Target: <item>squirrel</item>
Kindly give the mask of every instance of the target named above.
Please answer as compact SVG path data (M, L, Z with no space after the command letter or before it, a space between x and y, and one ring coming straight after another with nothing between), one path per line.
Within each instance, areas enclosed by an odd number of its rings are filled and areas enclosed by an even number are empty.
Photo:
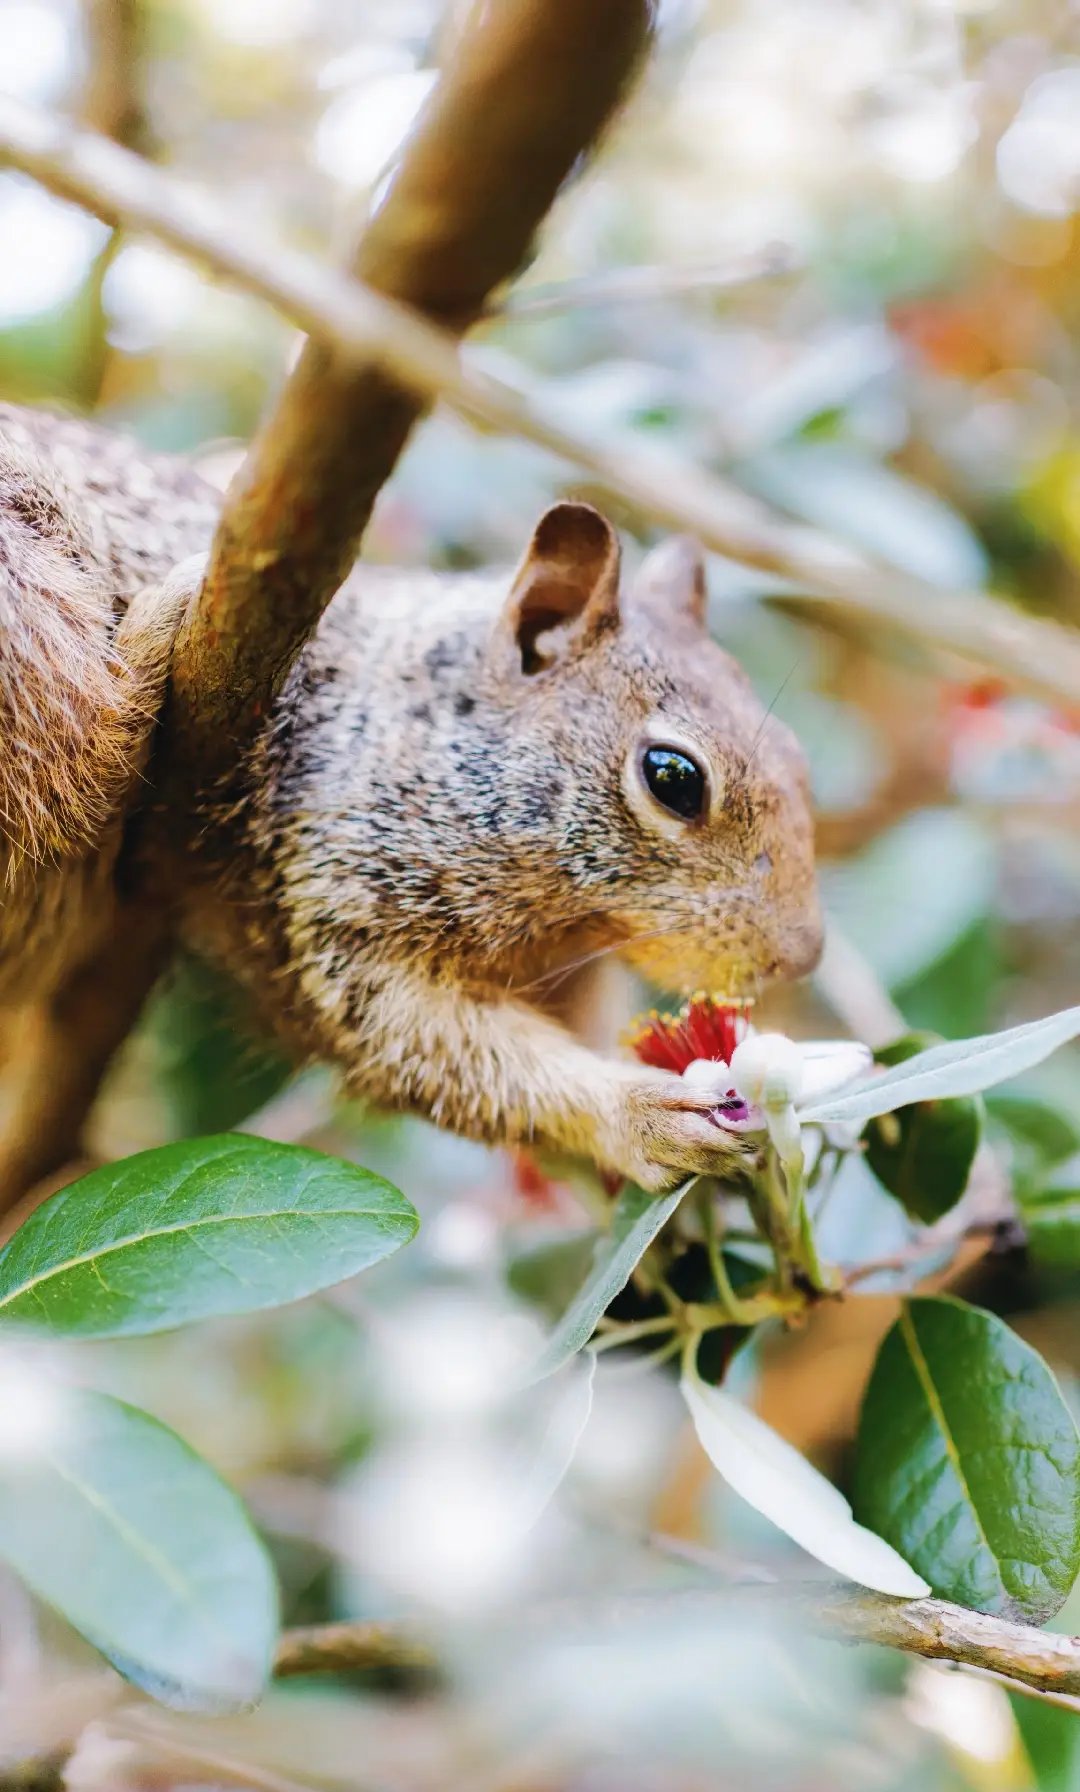
M589 1049L560 1019L561 981L576 968L612 952L663 989L686 995L701 985L737 1000L813 967L821 947L806 763L792 734L763 710L741 668L708 634L702 555L685 539L667 540L624 578L617 533L590 505L561 501L543 515L516 570L442 574L358 565L329 606L232 779L208 803L169 917L177 939L239 980L259 1017L299 1057L332 1060L350 1092L491 1143L538 1142L659 1190L689 1172L730 1168L733 1145L709 1117L721 1092ZM89 423L0 405L0 725L9 744L0 764L0 808L7 879L0 908L0 996L7 1039L26 1037L26 1015L48 1015L46 1048L24 1075L24 1113L0 1135L0 1190L9 1196L44 1171L48 1135L80 1123L107 1058L132 1017L115 1016L109 959L132 809L149 800L151 727L164 695L171 640L200 583L222 498L182 459L150 452ZM82 1007L106 1017L73 1071L59 1018L74 987L93 991Z

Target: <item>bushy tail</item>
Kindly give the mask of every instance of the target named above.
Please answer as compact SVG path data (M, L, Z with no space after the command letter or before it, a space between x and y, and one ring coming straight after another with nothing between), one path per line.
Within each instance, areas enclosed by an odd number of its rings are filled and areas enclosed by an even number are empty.
M112 621L107 556L94 537L92 521L43 460L22 445L0 444L0 855L9 875L27 858L41 863L75 852L97 839L130 773L131 694L122 663L111 647Z

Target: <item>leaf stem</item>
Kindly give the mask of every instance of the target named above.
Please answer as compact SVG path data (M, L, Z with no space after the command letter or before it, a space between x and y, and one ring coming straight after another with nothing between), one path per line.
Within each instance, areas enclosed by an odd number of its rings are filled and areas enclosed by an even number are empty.
M603 1335L592 1341L591 1348L597 1353L617 1348L660 1333L669 1333L676 1322L671 1315L665 1314L623 1324L616 1321L601 1322Z
M713 1187L709 1182L703 1182L698 1197L698 1206L702 1221L709 1265L717 1298L715 1309L724 1315L731 1324L746 1326L756 1324L764 1315L759 1299L739 1297L732 1286L724 1258L717 1220L716 1202ZM696 1313L707 1312L708 1308L693 1308Z

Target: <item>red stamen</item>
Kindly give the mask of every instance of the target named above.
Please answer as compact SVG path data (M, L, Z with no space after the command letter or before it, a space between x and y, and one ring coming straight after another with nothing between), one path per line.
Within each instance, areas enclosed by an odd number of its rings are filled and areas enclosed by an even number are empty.
M646 1064L680 1074L695 1060L730 1062L736 1046L746 1034L748 1026L747 1004L727 1003L697 992L676 1016L663 1016L654 1012L642 1018L627 1040L636 1056Z

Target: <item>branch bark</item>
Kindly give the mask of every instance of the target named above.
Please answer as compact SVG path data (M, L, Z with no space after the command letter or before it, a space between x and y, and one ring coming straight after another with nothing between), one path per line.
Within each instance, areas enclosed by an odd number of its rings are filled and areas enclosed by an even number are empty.
M140 80L144 27L140 0L85 0L84 25L88 54L88 76L82 102L82 119L88 127L133 150L146 154L152 137L142 97Z
M873 1643L934 1660L958 1663L1000 1676L1039 1692L1080 1696L1080 1638L1045 1631L965 1609L944 1601L928 1599L907 1602L852 1588L805 1589L794 1603L800 1616L819 1634L849 1643Z
M453 340L412 311L295 251L254 238L207 197L90 134L5 99L0 101L0 162L21 168L55 191L113 222L119 218L168 242L271 304L351 364L378 359L387 372L425 399L441 397L472 422L529 440L590 474L601 487L642 517L695 535L715 552L770 572L800 587L779 600L789 608L811 602L819 619L871 624L927 648L993 671L1015 686L1055 703L1080 706L1080 639L1072 629L1026 615L980 592L946 591L884 568L813 530L797 526L728 483L622 437L603 444L546 416L522 388L486 375L464 363Z
M148 157L152 148L152 137L142 95L142 55L145 23L140 0L87 0L83 13L88 68L81 109L83 124L124 147ZM104 304L104 286L123 241L122 227L117 223L96 257L87 282L83 328L85 343L76 385L78 402L89 412L99 403L106 382L109 364L108 322Z
M275 1678L289 1678L324 1672L355 1672L388 1669L431 1672L436 1666L435 1652L420 1640L403 1635L384 1625L365 1622L340 1622L290 1628L281 1634L272 1670Z
M640 1612L652 1604L670 1612L673 1603L694 1616L720 1609L729 1623L734 1609L757 1610L774 1607L817 1636L849 1644L875 1644L927 1659L954 1663L991 1674L1038 1693L1080 1697L1080 1638L1050 1633L934 1599L905 1601L847 1586L810 1582L798 1584L712 1586L604 1599L556 1606L526 1615L528 1622L574 1618ZM376 1625L340 1623L284 1631L273 1671L277 1677L394 1667L431 1669L435 1664L434 1654L417 1638Z
M499 6L476 5L383 201L360 239L350 267L356 278L459 334L481 313L491 293L517 272L562 183L605 126L641 57L653 26L653 0L500 0ZM169 727L186 776L204 788L245 744L319 617L354 562L374 502L424 405L414 383L403 385L378 353L359 360L335 342L311 338L227 497L201 598L176 646Z

